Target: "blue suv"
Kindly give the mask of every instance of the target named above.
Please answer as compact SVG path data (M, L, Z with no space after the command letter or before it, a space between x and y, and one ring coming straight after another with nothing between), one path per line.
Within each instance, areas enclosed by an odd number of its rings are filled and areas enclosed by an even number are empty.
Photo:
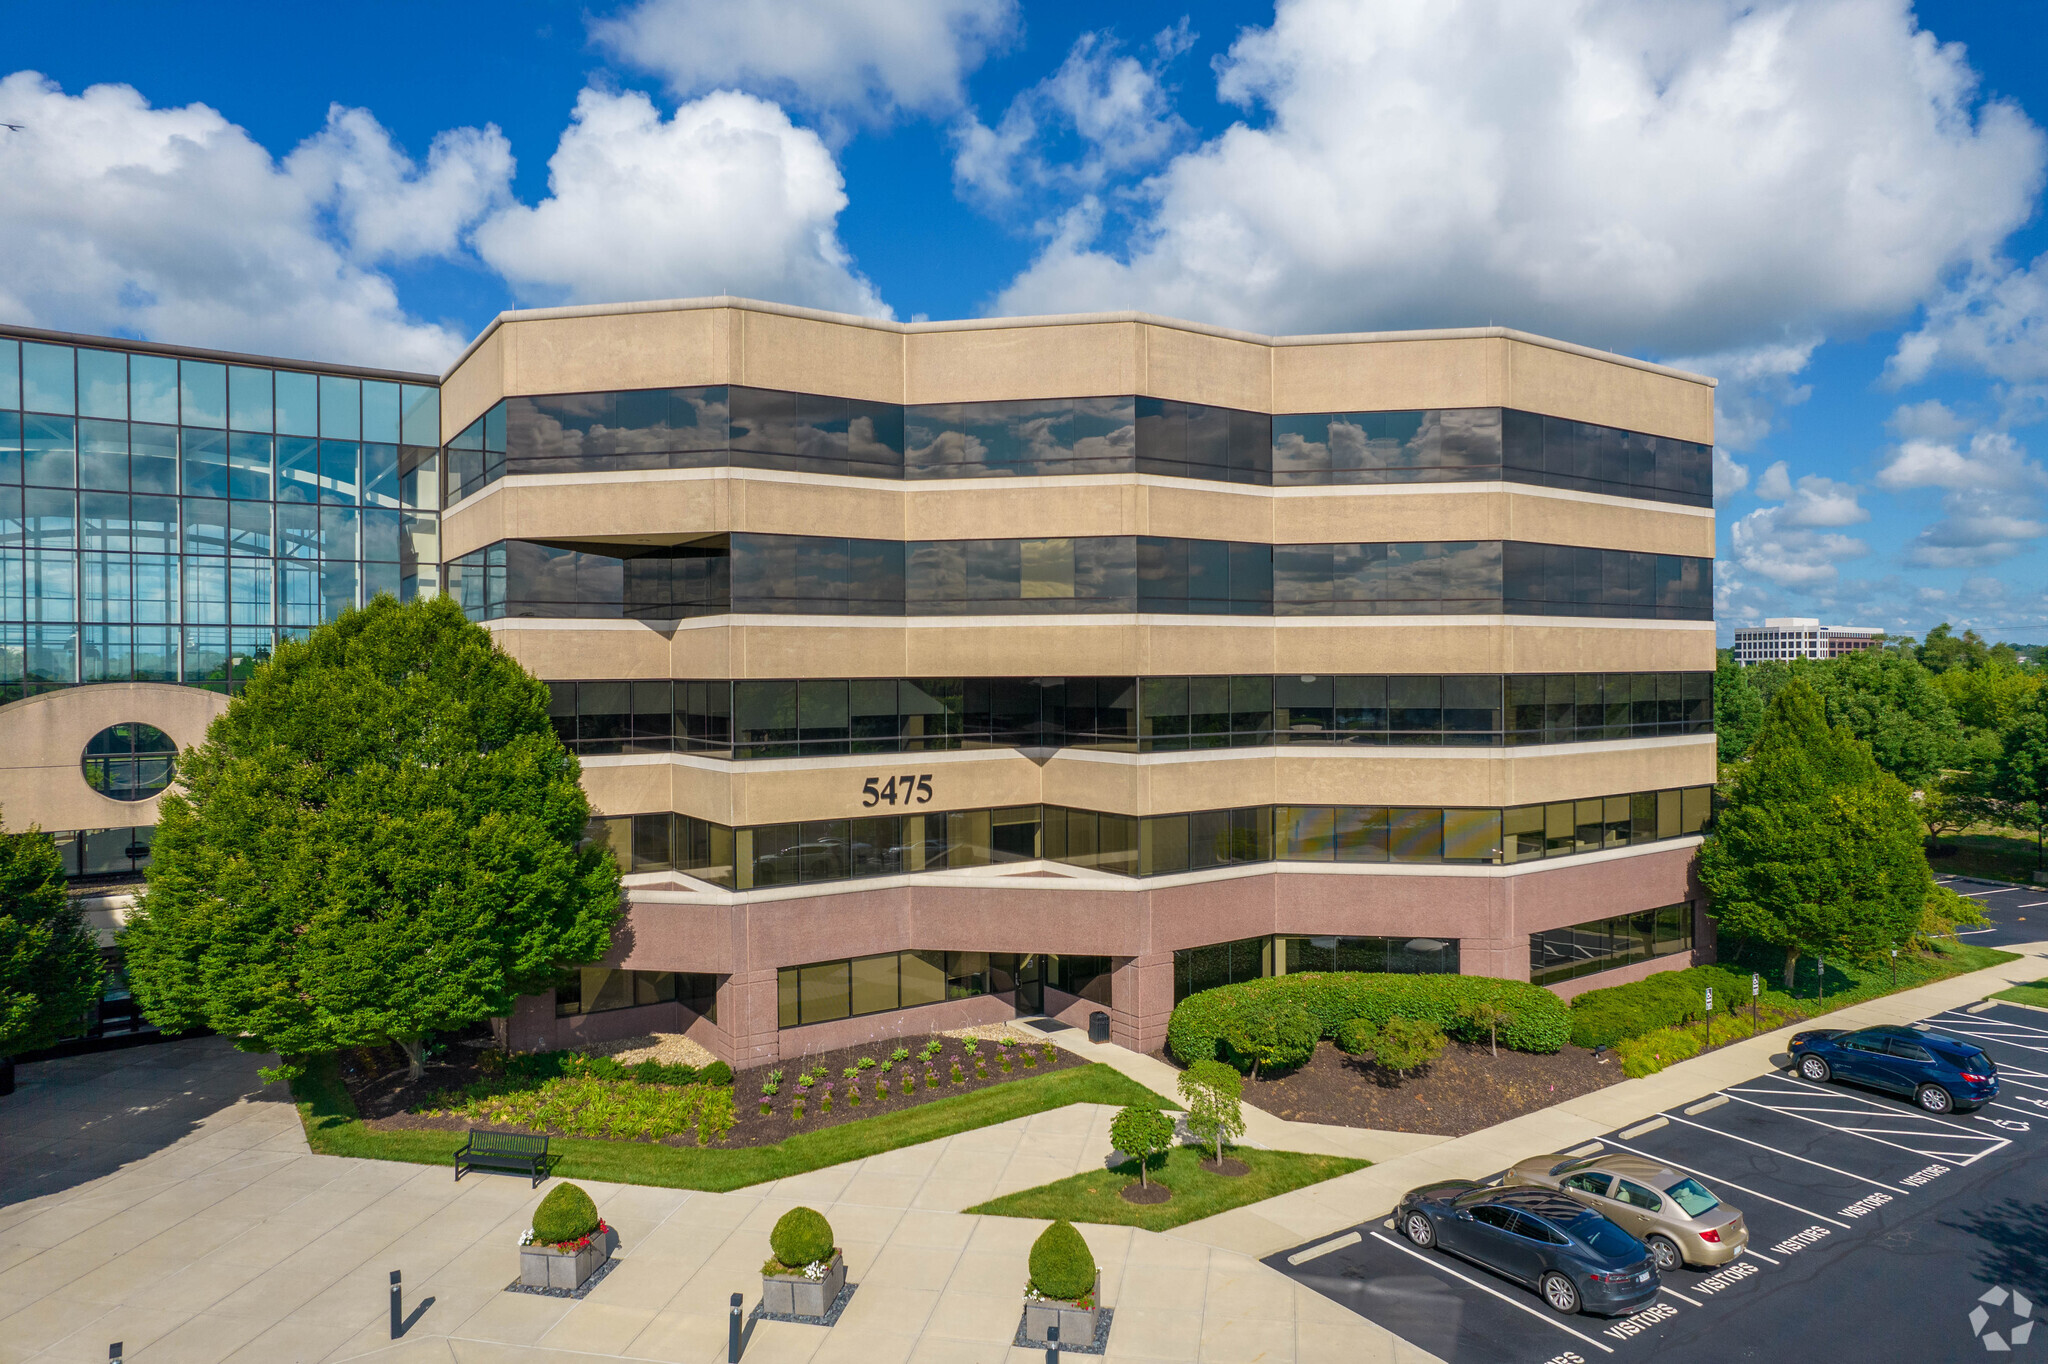
M1997 1096L2000 1086L1994 1062L1975 1044L1941 1032L1885 1024L1855 1031L1825 1029L1796 1033L1789 1046L1797 1073L1815 1083L1837 1079L1911 1096L1922 1109L1933 1114L1970 1111Z

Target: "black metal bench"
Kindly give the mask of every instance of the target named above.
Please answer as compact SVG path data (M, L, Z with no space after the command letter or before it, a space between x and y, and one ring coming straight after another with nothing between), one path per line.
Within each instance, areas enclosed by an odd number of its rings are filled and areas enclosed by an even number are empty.
M528 1173L536 1187L548 1173L548 1136L471 1128L465 1144L455 1152L455 1178L458 1182L466 1170L493 1169Z

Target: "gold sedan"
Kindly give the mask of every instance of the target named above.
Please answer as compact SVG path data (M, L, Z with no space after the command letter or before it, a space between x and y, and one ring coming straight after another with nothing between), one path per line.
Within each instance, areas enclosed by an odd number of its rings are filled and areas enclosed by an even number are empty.
M1555 1189L1590 1207L1646 1243L1660 1272L1674 1271L1682 1265L1719 1266L1732 1262L1749 1238L1741 1211L1722 1202L1699 1181L1654 1160L1624 1152L1581 1157L1553 1154L1526 1159L1508 1170L1505 1183Z

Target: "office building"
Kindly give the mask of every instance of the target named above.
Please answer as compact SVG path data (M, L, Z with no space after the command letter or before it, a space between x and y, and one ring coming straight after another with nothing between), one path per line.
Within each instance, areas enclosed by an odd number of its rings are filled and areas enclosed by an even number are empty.
M1823 625L1817 618L1767 618L1762 627L1742 627L1735 630L1733 636L1733 653L1736 662L1743 665L1766 661L1783 661L1798 658L1824 660L1874 648L1883 637L1883 631L1876 627Z
M142 857L172 752L194 740L279 632L301 630L376 591L447 591L552 689L554 714L626 878L629 913L610 957L522 1004L505 1029L518 1046L683 1029L735 1064L1038 1011L1077 1021L1104 1011L1118 1042L1154 1050L1176 999L1223 982L1301 969L1459 971L1540 980L1566 993L1688 963L1703 921L1689 870L1714 780L1710 379L1502 329L1274 338L1131 314L901 324L720 299L505 313L441 376L395 374L12 331L0 346L0 439L22 500L0 612L0 764L5 817L62 831L78 874L108 874Z

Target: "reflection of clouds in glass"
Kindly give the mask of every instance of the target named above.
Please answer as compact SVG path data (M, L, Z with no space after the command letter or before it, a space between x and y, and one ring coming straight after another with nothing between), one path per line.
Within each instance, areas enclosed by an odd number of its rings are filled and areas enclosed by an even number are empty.
M1054 472L1074 461L1100 462L1118 461L1128 468L1136 447L1135 399L1114 397L1071 400L1028 400L986 403L915 406L906 409L907 464L915 468L966 466L1008 470L1015 473Z
M1502 547L1499 541L1450 543L1442 545L1443 555L1441 595L1444 600L1500 600L1502 592Z

